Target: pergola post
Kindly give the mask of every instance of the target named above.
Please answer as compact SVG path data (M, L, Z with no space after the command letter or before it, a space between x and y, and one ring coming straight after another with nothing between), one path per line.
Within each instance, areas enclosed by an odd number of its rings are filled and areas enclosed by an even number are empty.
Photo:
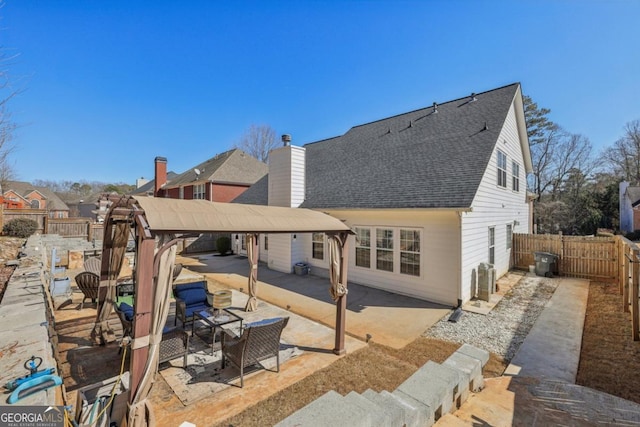
M154 253L155 241L149 232L146 222L142 216L138 215L136 219L139 236L138 251L136 261L136 271L134 301L134 311L135 315L132 334L133 338L130 362L130 379L131 383L130 394L130 402L133 402L143 376L148 356L148 344L136 348L135 338L149 335L152 308Z
M339 296L336 302L335 346L332 352L337 355L342 355L346 353L345 344L346 318L347 294ZM335 237L337 237L341 247L339 268L340 272L339 276L340 278L339 282L347 286L347 273L348 267L347 244L348 232L342 232Z

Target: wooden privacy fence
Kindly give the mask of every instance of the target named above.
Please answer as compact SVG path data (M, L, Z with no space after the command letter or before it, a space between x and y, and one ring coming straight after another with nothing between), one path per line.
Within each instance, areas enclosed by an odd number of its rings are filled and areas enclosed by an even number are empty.
M609 282L619 282L619 246L617 237L592 237L553 235L513 234L512 267L522 269L528 269L530 265L535 265L534 252L548 252L558 256L557 271L559 275Z
M619 291L622 296L622 310L631 313L632 327L632 334L634 341L640 341L640 311L639 307L640 287L640 247L622 236L600 237L588 237L574 236L513 234L512 263L513 268L528 269L530 265L535 265L535 252L545 252L552 253L558 256L557 265L557 274L565 276L583 278L596 281L612 282L618 285Z
M95 224L91 219L85 218L45 218L45 225L44 230L45 234L57 234L64 237L74 237L85 238L89 241L98 240L102 240L103 231L101 224Z

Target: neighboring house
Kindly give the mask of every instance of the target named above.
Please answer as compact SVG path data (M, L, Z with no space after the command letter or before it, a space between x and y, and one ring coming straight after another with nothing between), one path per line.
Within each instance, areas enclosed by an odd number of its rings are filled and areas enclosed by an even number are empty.
M155 163L154 196L181 199L202 199L217 202L229 202L241 194L267 173L268 169L267 165L239 149L233 149L217 155L174 177L169 182L166 170L167 162L166 158L156 156Z
M640 230L640 187L636 186L630 186L630 183L626 181L622 181L619 185L619 206L620 230L624 232L632 232L636 230Z
M325 212L346 222L356 234L349 242L349 281L444 304L458 304L472 299L477 291L478 269L481 263L492 263L499 278L510 268L512 233L530 233L530 202L526 189L526 176L532 169L520 84L507 86L354 127L343 135L298 147L286 144L270 153L269 174L233 202L309 208ZM325 275L328 269L328 248L326 235L319 233L311 235L270 235L261 237L261 250L266 239L268 246L266 261L271 269L290 273L297 262L310 264L312 274Z
M69 207L52 191L44 187L36 187L27 182L13 181L6 181L3 187L3 194L5 201L5 207L9 209L13 208L46 210L49 218L69 218Z
M136 182L136 189L130 194L135 195L144 195L153 196L155 188L155 179L151 180L146 180L145 179L143 183L140 178ZM172 171L166 172L166 180L165 185L168 185L178 174Z

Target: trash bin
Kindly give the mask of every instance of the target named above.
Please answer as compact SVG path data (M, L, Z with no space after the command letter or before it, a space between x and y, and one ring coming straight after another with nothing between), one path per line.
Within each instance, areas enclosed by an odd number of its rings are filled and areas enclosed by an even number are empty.
M557 264L558 256L554 254L546 252L534 252L535 266L535 272L537 276L546 277L552 277L554 273L557 273Z
M294 266L294 270L296 275L304 275L308 274L309 270L309 268L307 264L305 263L303 263L299 262L301 263L296 263Z

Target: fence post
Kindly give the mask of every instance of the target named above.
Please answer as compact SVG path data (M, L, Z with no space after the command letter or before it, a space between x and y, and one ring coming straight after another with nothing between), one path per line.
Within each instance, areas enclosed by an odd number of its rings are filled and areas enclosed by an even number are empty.
M633 275L631 297L632 328L633 340L638 341L640 340L640 336L639 332L640 322L638 307L639 301L638 302L640 279L640 249L634 249L633 254Z
M626 279L624 283L622 295L623 305L623 312L629 312L629 283L632 276L632 266L633 264L631 260L625 256L625 277ZM630 250L626 250L626 255L629 255ZM631 255L633 254L631 251Z

